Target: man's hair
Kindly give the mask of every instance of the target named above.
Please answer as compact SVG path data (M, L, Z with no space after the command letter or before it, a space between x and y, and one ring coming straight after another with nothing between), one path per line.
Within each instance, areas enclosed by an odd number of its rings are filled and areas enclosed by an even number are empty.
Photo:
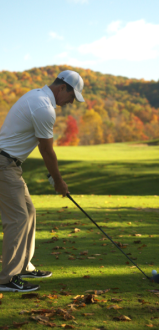
M66 85L66 89L68 93L69 92L73 91L73 87L71 86L66 82L61 79L57 78L56 78L54 82L53 81L52 85L60 85L65 84Z

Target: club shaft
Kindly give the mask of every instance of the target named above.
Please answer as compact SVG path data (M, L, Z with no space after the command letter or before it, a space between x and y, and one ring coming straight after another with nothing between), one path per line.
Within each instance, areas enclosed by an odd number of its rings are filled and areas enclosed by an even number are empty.
M126 256L129 261L135 265L138 269L146 278L150 279L139 267L124 251L112 240L110 236L108 236L98 224L83 210L71 196L70 194L67 194L67 197L82 211L96 226L113 244Z

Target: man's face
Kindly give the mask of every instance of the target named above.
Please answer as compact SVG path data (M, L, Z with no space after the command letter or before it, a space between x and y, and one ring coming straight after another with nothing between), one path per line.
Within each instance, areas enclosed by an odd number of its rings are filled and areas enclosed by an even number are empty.
M72 104L75 98L75 96L74 91L67 92L67 88L65 84L61 85L58 93L56 101L57 105L62 106L66 105L66 104L70 103Z

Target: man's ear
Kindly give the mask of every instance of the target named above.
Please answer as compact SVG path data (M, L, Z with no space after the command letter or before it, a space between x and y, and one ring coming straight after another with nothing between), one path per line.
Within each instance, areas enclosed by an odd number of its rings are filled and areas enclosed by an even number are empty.
M61 91L65 91L66 89L66 84L61 84L60 86L59 84L60 90Z

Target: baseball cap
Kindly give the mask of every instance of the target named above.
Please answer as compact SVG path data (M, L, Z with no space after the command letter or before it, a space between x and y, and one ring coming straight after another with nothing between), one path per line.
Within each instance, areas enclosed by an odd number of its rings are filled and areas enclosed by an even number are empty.
M56 77L64 81L69 84L69 85L73 87L75 95L76 100L79 102L85 102L85 101L81 93L84 86L84 84L83 80L79 74L77 72L69 70L64 70L66 71L63 71Z

